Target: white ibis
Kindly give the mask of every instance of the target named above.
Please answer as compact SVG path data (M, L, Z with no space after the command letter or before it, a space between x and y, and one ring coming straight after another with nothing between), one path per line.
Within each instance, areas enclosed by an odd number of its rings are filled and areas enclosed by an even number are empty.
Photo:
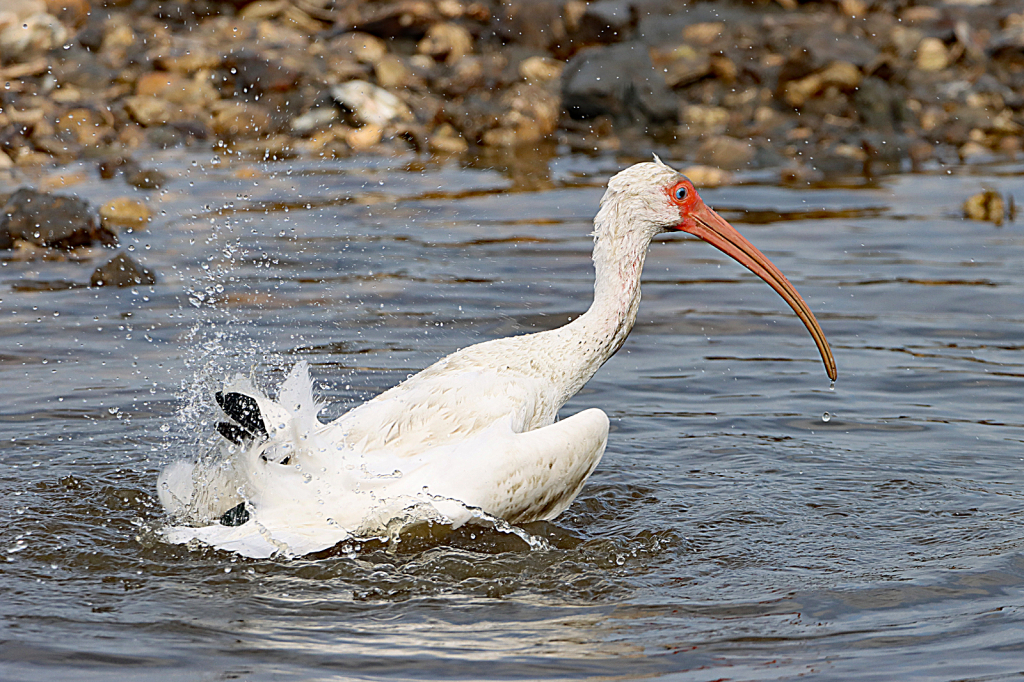
M216 399L233 422L218 425L226 442L219 452L196 463L174 461L162 471L158 485L161 502L177 524L164 529L164 538L173 543L198 542L251 557L301 555L326 549L349 538L381 537L409 524L434 521L456 527L468 522L503 519L511 523L553 519L569 506L602 458L610 425L603 411L591 408L556 422L558 411L622 345L635 322L640 300L640 278L649 244L659 233L674 231L688 232L724 252L766 281L793 309L813 336L830 378L836 379L835 363L825 336L811 311L784 275L756 248L702 201L690 181L657 159L628 168L611 178L594 222L596 283L593 302L586 313L558 329L488 341L458 351L328 424L321 424L306 363L296 364L272 401L241 376L226 385Z

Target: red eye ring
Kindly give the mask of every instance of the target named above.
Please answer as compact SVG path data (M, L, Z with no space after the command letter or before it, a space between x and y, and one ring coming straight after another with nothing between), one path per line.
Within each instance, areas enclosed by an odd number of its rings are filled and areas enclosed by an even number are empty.
M689 193L688 188L685 182L680 182L669 191L670 198L676 203L682 205L687 200Z

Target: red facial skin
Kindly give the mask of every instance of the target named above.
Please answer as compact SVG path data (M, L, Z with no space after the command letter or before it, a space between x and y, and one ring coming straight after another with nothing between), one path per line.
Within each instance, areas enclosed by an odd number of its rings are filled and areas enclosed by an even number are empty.
M667 188L666 193L671 204L679 209L680 222L673 229L694 235L728 255L765 281L770 286L788 303L808 329L818 348L830 379L834 381L837 376L836 365L828 343L815 317L794 287L775 265L716 212L706 206L689 180L684 178L675 184ZM678 197L681 189L683 197Z

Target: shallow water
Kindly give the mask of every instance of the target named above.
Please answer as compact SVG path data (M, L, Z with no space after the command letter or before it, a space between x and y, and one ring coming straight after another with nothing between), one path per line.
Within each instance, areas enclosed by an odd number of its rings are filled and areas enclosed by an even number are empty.
M832 391L805 328L767 286L707 245L675 236L651 246L638 325L623 348L565 409L565 415L596 405L613 418L606 458L571 508L554 522L524 527L548 545L534 550L513 534L467 528L445 538L409 538L398 546L341 547L316 559L258 561L163 544L154 532L164 520L154 498L156 473L165 462L206 448L215 415L208 391L228 372L245 371L271 386L297 358L310 361L332 417L459 347L484 339L554 327L587 308L592 283L590 221L615 160L564 157L496 168L424 164L412 159L248 165L189 149L154 159L174 180L151 200L164 214L122 242L162 279L156 287L62 290L63 282L85 283L97 263L4 262L0 270L0 558L0 678L7 680L196 680L668 678L694 680L832 679L836 680L1005 679L1024 673L1024 267L1024 230L960 219L959 204L979 188L1020 192L1023 167L956 169L804 191L774 187L752 174L746 184L702 194L785 271L816 313L835 351L840 377ZM126 193L120 181L102 182L89 176L69 189L98 202Z

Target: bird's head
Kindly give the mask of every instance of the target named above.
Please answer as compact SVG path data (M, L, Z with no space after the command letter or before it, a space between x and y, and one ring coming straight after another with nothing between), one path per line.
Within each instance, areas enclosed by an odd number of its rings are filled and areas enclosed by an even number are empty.
M640 163L623 170L610 180L597 221L598 235L604 230L612 234L626 230L640 230L648 240L661 232L686 232L708 243L737 261L766 282L789 304L810 332L820 353L829 377L835 381L837 374L836 365L827 341L815 317L794 287L775 265L724 219L704 203L690 180L655 157L655 162Z

